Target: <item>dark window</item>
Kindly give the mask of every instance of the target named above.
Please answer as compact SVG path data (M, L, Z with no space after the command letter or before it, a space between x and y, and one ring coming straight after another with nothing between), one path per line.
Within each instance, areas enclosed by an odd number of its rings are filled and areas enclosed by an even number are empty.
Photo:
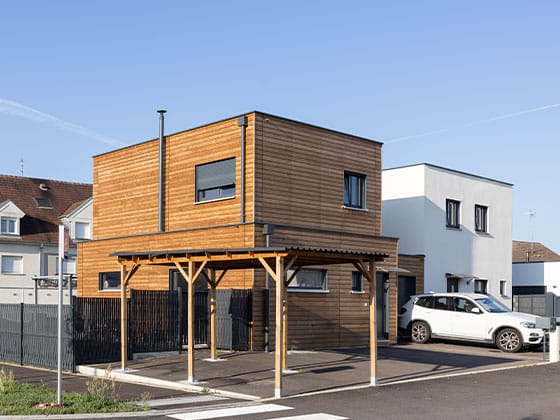
M289 289L318 290L327 290L327 271L319 269L300 269L290 282L288 286ZM290 279L293 274L293 270L288 270L287 274Z
M507 284L505 280L501 280L500 283L500 296L507 296L507 289L506 291Z
M344 206L354 208L366 209L365 199L366 185L366 176L357 173L345 172L344 175Z
M7 217L4 217L0 218L0 233L5 234L16 234L16 220L15 218Z
M460 279L456 277L448 277L447 280L447 292L451 293L458 292L459 286L459 281Z
M120 290L121 280L121 276L120 272L99 272L99 290Z
M434 298L434 309L445 310L449 310L449 300L451 299L446 296L439 296Z
M484 280L476 279L474 285L474 292L477 293L486 294L487 292L487 286L488 280Z
M39 208L53 208L53 206L51 200L48 198L35 197L34 199L36 203Z
M460 228L460 202L455 200L447 199L446 202L446 221L447 227L456 228Z
M235 158L232 158L224 160L195 166L196 201L201 202L232 197L235 197Z
M478 232L488 232L487 217L488 211L488 207L479 205L475 205L475 230Z
M425 296L418 298L414 305L430 308L433 307L433 297L431 296Z
M362 292L364 291L363 286L363 277L361 272L355 271L356 272L352 272L352 292Z

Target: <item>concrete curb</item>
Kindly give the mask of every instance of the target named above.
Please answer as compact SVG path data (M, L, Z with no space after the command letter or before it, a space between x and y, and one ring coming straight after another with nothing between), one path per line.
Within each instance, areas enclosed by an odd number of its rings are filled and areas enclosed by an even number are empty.
M109 377L118 381L123 382L152 386L161 388L205 394L209 394L249 401L258 401L262 399L256 396L227 391L208 388L200 385L169 381L132 374L116 370L111 370ZM80 373L88 376L101 378L106 377L107 373L105 369L103 369L87 366L78 366L76 370Z

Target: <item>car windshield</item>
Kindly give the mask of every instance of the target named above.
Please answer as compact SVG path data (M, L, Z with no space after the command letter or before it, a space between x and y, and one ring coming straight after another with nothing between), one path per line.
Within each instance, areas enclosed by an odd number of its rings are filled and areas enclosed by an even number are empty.
M475 301L488 312L495 313L510 312L510 310L502 304L488 296L483 296L485 297L476 298Z

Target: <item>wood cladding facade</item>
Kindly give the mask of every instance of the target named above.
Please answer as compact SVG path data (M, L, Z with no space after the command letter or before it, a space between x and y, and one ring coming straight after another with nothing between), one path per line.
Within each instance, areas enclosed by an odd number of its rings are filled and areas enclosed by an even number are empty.
M247 114L245 153L241 151L241 131L236 117L165 137L164 162L164 232L158 232L159 140L153 140L94 157L94 219L93 240L79 244L78 295L87 297L116 296L118 292L99 291L99 273L120 270L116 257L109 257L110 253L223 248L252 248L266 246L263 224L275 225L274 233L269 237L271 246L296 246L381 252L391 255L383 264L398 267L397 239L381 237L381 143L257 112ZM368 344L367 281L364 294L351 293L352 266L328 266L328 293L288 293L289 312L288 345L292 348L316 348ZM196 203L195 170L197 165L235 158L235 195L227 199ZM254 350L264 349L264 269L228 271L219 287L253 289ZM344 208L344 171L366 175L366 209ZM131 280L130 287L138 289L166 289L169 284L169 269L155 266L143 266ZM394 274L390 293L389 340L397 341L396 278ZM240 188L243 175L245 180L244 189Z

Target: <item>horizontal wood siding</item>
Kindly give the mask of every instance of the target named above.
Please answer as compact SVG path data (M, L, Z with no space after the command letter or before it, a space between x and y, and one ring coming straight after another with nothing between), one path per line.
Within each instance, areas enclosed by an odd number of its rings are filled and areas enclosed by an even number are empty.
M399 267L410 271L410 274L406 274L407 276L416 277L416 294L424 293L424 263L425 257L422 255L409 255L399 254Z
M165 140L165 231L238 223L241 219L241 130L237 123L237 117L221 122L167 136ZM110 238L134 234L157 233L158 225L159 158L159 139L94 157L94 239ZM203 203L195 203L195 167L201 164L227 159L236 158L236 193L234 198ZM253 220L253 181L254 176L253 125L254 114L248 114L249 125L246 130L245 189L245 220Z
M255 181L256 199L255 208L256 220L269 223L326 228L336 230L367 233L381 235L381 144L364 139L266 115L257 114L255 124L256 143L255 148ZM343 208L344 176L345 170L367 175L367 193L366 202L368 211Z
M251 247L254 241L254 229L252 225L237 226L211 229L149 235L85 242L79 243L78 274L79 281L77 288L78 296L84 297L115 296L119 292L99 292L98 287L99 272L119 271L120 267L116 257L110 257L109 253L120 252L143 252L153 250L171 250L217 248L221 248L226 244L232 247L240 248ZM168 289L169 267L153 266L146 265L141 267L131 280L131 288L150 290ZM220 288L241 288L245 289L253 287L253 275L252 270L228 272L220 284Z

